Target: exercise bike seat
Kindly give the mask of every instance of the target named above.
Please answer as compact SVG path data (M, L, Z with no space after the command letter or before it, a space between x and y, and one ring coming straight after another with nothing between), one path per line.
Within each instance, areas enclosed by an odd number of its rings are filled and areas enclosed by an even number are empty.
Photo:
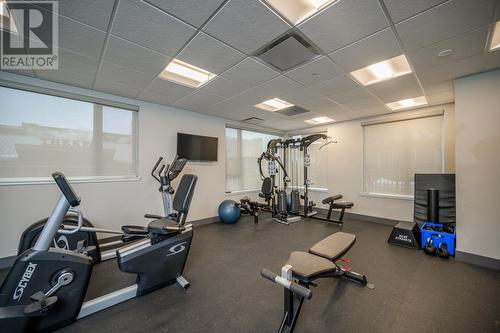
M327 274L336 271L336 265L332 262L324 258L314 255L310 253L299 251L295 251L290 254L286 264L292 266L293 277L303 282L309 282L314 280L324 274Z
M124 225L126 226L122 226L121 229L125 234L130 235L147 235L149 232L147 227L142 226L128 225Z
M356 240L356 236L352 234L341 232L336 232L312 246L309 251L310 253L321 257L329 260L333 262L337 260L343 256L354 244Z
M186 227L181 226L175 221L172 220L168 218L161 218L163 219L158 219L153 221L149 223L147 228L149 232L153 233L154 234L162 234L167 235L165 234L179 233L186 229L184 228Z

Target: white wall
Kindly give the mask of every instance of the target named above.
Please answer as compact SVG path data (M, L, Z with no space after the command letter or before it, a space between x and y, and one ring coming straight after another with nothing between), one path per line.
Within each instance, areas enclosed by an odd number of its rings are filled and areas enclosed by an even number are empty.
M455 81L456 117L456 150L455 148L457 183L457 250L464 252L488 257L500 260L500 212L499 208L500 190L500 70L459 79Z
M328 194L315 192L311 193L311 198L321 207L321 199L334 194L340 194L344 196L343 200L354 202L354 206L349 212L389 219L408 221L413 221L413 200L404 199L382 198L362 195L363 187L362 171L363 165L363 135L361 123L369 120L378 119L382 117L375 117L336 123L323 128L319 127L307 130L310 132L322 130L326 130L328 135L338 141L338 143L328 145ZM454 148L454 104L447 104L441 106L419 109L419 111L444 109L445 171L454 173L454 158L453 154Z
M194 220L216 216L218 204L225 198L225 120L179 109L118 97L22 76L0 72L0 79L35 85L128 103L139 106L139 181L118 182L82 183L74 184L75 189L82 198L81 210L97 227L116 228L126 224L146 224L147 220L143 218L144 213L162 214L163 210L157 183L149 174L151 168L161 154L170 160L176 154L176 140L177 132L181 132L218 137L219 141L218 154L218 162L209 162L199 163L189 162L185 168L183 173L193 173L199 177L188 220ZM24 185L22 186L0 186L0 206L1 222L0 243L0 258L16 254L19 237L25 228L36 221L49 215L59 194L55 185ZM174 185L179 181L180 176Z

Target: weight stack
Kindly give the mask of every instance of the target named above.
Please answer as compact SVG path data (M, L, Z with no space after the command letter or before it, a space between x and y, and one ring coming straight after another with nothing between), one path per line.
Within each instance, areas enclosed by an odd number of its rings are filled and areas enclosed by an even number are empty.
M416 249L420 249L421 237L421 233L417 223L413 222L399 222L393 229L388 239L388 243L390 244L402 246L409 248Z

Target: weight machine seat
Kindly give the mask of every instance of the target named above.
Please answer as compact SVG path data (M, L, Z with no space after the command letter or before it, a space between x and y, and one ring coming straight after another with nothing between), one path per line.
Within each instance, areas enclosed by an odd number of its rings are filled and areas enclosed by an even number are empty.
M326 198L322 200L322 204L331 204L333 201L338 200L343 198L343 196L339 194L332 196Z
M321 257L329 260L333 262L337 260L343 256L354 244L356 240L356 236L352 234L341 232L336 232L312 246L309 251L310 253Z
M347 209L352 208L354 204L351 202L342 201L340 202L335 202L335 200L337 200L342 199L343 195L338 194L338 195L331 196L322 200L323 205L324 204L329 204L331 209Z
M292 266L293 273L294 277L304 282L313 280L321 275L330 273L335 271L337 267L334 263L326 259L306 252L298 251L293 251L290 255L286 264Z

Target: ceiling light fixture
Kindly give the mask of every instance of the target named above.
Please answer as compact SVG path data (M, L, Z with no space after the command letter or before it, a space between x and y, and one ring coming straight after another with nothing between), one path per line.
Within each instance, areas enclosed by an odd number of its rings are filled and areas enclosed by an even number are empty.
M174 58L160 74L161 78L175 82L184 85L197 88L217 76L210 72L195 66L179 60Z
M500 49L500 21L497 21L494 28L493 34L490 45L489 51L495 51Z
M404 54L396 57L376 63L360 69L354 71L350 73L358 82L365 86L377 83L383 81L401 76L412 72L411 68Z
M335 120L325 116L320 116L322 117L318 117L307 120L304 121L307 123L312 124L314 125L327 123L332 122L336 121Z
M295 25L300 23L326 7L328 5L338 0L266 0L269 4L284 16Z
M411 98L385 104L392 110L398 110L410 108L419 106L426 105L428 104L426 99L424 95L419 97Z
M274 112L275 111L281 110L286 108L294 106L295 105L285 101L278 98L272 98L274 99L267 100L258 104L255 105L255 107L268 111Z

